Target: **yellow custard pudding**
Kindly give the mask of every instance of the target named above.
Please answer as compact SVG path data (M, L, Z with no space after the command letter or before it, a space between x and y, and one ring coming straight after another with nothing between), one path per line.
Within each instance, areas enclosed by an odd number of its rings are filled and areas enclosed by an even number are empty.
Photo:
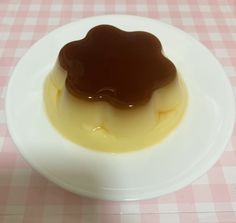
M44 93L45 106L49 119L55 128L66 138L86 148L99 151L117 153L139 150L158 143L167 136L181 121L187 106L187 93L186 88L173 63L163 55L162 46L158 38L148 32L127 32L109 25L100 25L91 29L84 39L68 43L61 49L56 63L46 79Z

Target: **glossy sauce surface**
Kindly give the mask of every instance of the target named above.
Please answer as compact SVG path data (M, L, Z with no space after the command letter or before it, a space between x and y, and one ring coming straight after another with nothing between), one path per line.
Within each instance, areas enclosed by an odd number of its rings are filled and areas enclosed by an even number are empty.
M173 63L162 54L162 47L160 42L157 37L149 33L140 31L134 32L126 32L109 25L100 25L93 28L89 31L84 39L68 43L62 48L59 54L59 62L62 68L66 71L67 75L65 84L68 91L74 96L80 99L84 99L88 101L103 101L107 102L115 107L125 109L133 108L147 103L150 99L154 91L167 85L176 78L177 72Z

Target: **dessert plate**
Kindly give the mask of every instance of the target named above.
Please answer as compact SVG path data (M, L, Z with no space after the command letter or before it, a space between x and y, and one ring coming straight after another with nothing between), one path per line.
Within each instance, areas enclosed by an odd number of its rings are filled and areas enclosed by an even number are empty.
M217 160L224 150L230 137L234 123L234 99L232 90L222 67L210 52L199 42L179 29L152 19L133 16L119 15L108 15L83 19L63 26L51 32L35 43L21 59L17 65L8 86L6 102L7 121L10 133L21 154L33 167L50 180L70 191L83 195L102 199L117 200L130 200L143 199L155 197L175 191L189 184L207 171ZM165 139L159 144L135 152L118 154L97 152L84 148L69 141L61 136L50 123L44 110L43 97L43 86L45 78L57 59L60 48L65 44L71 41L83 38L90 29L99 24L110 24L127 31L136 31L140 30L147 31L157 36L161 40L165 54L173 61L186 84L188 89L189 103L185 116L179 126Z

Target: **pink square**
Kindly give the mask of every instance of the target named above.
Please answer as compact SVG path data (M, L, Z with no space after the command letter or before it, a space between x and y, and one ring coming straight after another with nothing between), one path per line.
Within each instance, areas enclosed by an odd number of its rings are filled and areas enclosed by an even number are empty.
M154 204L155 205L159 203L157 202L159 202L161 198L165 197L166 196L161 196L160 198L156 198L150 199L142 200L139 202L141 206L142 205L151 204L151 205Z
M2 137L7 135L8 129L7 130L7 125L4 123L0 123L0 134Z
M215 184L217 185L213 185L212 184L211 189L213 200L215 202L231 202L231 200L229 192L227 185L223 184Z
M173 193L169 194L162 196L161 197L157 199L158 203L165 204L172 203L176 203L176 193Z
M220 161L223 166L235 166L236 164L236 153L233 151L227 151L227 152L225 151L221 157Z
M8 186L0 186L0 205L2 206L6 206L8 202L8 199L10 187Z
M26 197L28 188L24 186L12 186L10 189L8 197L8 204L15 205L25 205L26 203Z
M212 200L211 189L210 191L209 185L195 185L193 186L193 190L194 198L195 202L211 202Z
M83 197L79 196L78 196L70 192L66 191L65 190L64 200L64 204L68 205L72 205L72 204L76 205L83 204Z
M15 167L18 168L26 168L31 169L30 165L24 160L22 156L18 156L17 159Z
M191 203L177 203L178 211L179 212L194 212L192 213L196 212L195 202Z
M0 168L0 188L3 186L7 186L11 184L11 182L12 174L14 170L12 169L4 168Z
M176 192L176 199L178 203L190 203L190 204L194 203L193 191L192 186L187 186L189 187L185 187L185 188L180 190Z
M10 57L3 57L5 58L1 58L0 62L0 66L7 67L7 66L11 66L14 61L14 58ZM3 84L7 82L8 78L3 76L0 76L1 77L0 81L2 82L1 86L3 86Z
M179 218L181 223L197 223L199 222L197 217L197 213L179 213Z
M14 143L11 138L7 136L7 138L6 136L2 147L2 152L9 157L9 158L10 159L10 158L10 156L13 160L15 156L16 159L18 155L18 150L17 152L16 147ZM8 162L9 161L9 164L9 165L13 165L11 164L10 163L11 163L10 160L6 160L5 162ZM0 167L1 165L1 161L0 162ZM5 158L7 159L9 159L7 158ZM1 159L1 156L0 158Z
M236 76L231 76L230 79L231 84L235 86L236 86ZM234 127L233 136L234 137L236 137L235 133L235 129Z
M27 192L26 199L27 206L28 205L44 205L45 203L45 196L46 188L44 187L30 187Z
M154 213L158 213L158 209L159 211L158 205L152 204L144 204L146 205L140 204L140 212L143 214L147 213L145 214Z
M61 188L55 185L56 186L47 187L47 189L45 195L45 203L50 204L50 205L52 204L56 205L59 204L63 204L64 198L64 189Z
M224 174L222 168L223 167L215 167L211 168L208 172L208 177L211 184L223 184L225 183L225 179Z
M9 77L5 75L0 75L0 87L2 87L6 85L8 83ZM0 63L0 65L1 65L1 64Z
M8 168L10 169L14 167L15 165L15 161L16 163L17 156L16 154L12 154L2 153L0 157L0 168Z
M30 188L46 188L48 183L48 180L37 172L33 170L31 173L30 180Z

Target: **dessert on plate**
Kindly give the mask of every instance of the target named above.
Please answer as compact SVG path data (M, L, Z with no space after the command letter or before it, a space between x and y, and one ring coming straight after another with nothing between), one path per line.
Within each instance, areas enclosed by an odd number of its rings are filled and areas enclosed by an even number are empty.
M65 45L60 51L57 62L49 74L45 83L44 98L46 110L50 120L57 130L68 139L85 147L99 151L114 152L126 152L141 149L159 142L175 128L180 121L186 108L187 100L186 89L175 66L168 58L163 55L161 43L157 37L149 33L140 31L127 32L110 25L100 25L91 29L83 39L71 42Z

